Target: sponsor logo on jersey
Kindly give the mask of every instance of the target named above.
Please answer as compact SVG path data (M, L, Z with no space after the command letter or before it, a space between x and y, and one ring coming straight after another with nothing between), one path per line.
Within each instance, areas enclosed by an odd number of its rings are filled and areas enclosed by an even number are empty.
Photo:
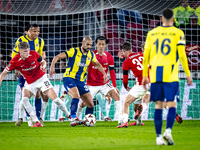
M36 44L36 48L37 47L40 45Z
M108 65L108 63L104 63L104 65Z
M88 62L90 59L90 57L88 57Z
M77 66L83 67L87 67L89 65L79 62L77 62Z
M36 62L32 62L31 65L32 65Z
M23 69L21 70L25 71L28 71L33 69L36 68L36 64L35 66L29 68Z

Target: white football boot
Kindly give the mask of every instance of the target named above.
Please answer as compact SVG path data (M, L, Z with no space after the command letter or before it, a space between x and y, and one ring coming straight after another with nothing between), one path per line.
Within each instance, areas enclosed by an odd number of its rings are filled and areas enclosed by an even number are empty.
M171 133L171 129L166 129L163 135L163 137L167 142L168 145L174 145L174 143Z
M166 145L166 144L162 136L160 136L156 138L156 144L159 145Z

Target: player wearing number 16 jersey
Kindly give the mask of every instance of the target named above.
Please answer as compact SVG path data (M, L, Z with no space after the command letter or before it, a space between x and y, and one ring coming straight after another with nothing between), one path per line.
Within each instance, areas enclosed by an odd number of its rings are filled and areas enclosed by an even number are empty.
M169 146L174 144L171 133L172 128L175 120L176 114L176 104L179 100L177 98L179 91L179 80L178 76L179 68L179 60L180 60L187 77L187 81L188 85L192 84L192 79L190 75L190 71L189 71L187 58L185 52L185 43L184 34L181 30L174 27L173 24L174 20L173 15L173 11L170 9L164 9L161 20L163 25L154 29L148 32L145 45L143 66L144 64L143 75L143 79L142 83L145 89L149 81L147 77L148 75L148 65L150 65L150 74L151 90L150 88L151 95L150 100L155 101L155 107L154 120L157 137L156 139L157 145L164 145L163 137L168 143ZM165 98L169 109L168 112L166 129L163 135L161 135L162 127L162 109Z

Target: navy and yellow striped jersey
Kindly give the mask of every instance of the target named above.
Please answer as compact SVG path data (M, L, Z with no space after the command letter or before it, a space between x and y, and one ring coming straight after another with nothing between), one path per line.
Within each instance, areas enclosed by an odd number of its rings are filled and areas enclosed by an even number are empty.
M63 77L70 77L74 79L76 79L80 81L85 81L87 75L87 71L89 66L91 62L97 62L96 57L93 52L89 51L88 50L87 54L83 54L80 47L76 47L78 48L72 48L69 50L65 52L68 58L68 61L66 65L66 70Z
M188 68L188 64L187 59L185 52L185 42L184 35L183 31L173 26L169 27L164 27L160 26L148 32L145 44L144 52L143 71L143 76L146 77L148 76L148 63L150 66L150 71L149 69L151 83L160 82L175 82L179 80L178 76L179 68L179 59L180 59L184 70L186 74L186 76L190 76L190 72Z
M24 35L20 37L19 37L15 44L15 46L12 52L12 58L19 53L18 44L23 41L24 42L25 42L29 43L30 47L30 50L34 50L40 54L40 56L42 56L44 45L44 41L43 39L39 37L34 40L30 40L28 37L28 35Z

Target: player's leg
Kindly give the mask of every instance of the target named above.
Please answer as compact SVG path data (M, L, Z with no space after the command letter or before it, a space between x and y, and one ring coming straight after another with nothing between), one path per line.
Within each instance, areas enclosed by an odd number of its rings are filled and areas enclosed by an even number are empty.
M163 138L161 134L162 128L162 115L163 103L165 96L163 90L163 83L153 83L151 84L150 93L151 93L150 96L150 101L155 101L155 105L154 118L154 123L157 137L156 138L156 144L159 145L166 145L165 140L164 142Z
M76 116L79 118L81 115L83 111L83 108L87 105L82 101L81 100L78 104L78 106Z
M101 108L101 111L104 117L104 121L111 121L110 117L109 119L107 115L106 104L105 95L104 97L101 93L97 93L96 95L96 99L98 100L100 108Z
M179 83L177 82L173 82L171 83L165 83L164 86L164 91L165 95L168 108L169 108L167 118L167 124L166 129L163 135L164 139L167 141L168 145L174 145L174 143L171 132L172 131L172 127L173 127L176 115L176 102L179 102Z
M115 102L114 103L116 109L116 113L118 117L118 124L121 124L122 120L122 105L120 99L120 97L115 88L113 87L111 83L108 83L102 86L101 87L100 91L105 95L106 95L112 98L112 100L113 98Z
M38 90L35 97L35 107L36 115L40 121L41 107L42 109L42 102L40 92L40 90Z
M20 101L19 106L19 117L17 118L20 118L16 121L15 126L20 126L21 125L23 121L24 111L24 107L22 101ZM21 92L22 90L23 92L24 83L25 85L25 80L22 75L21 74L19 78L18 82L19 80L19 85L21 89ZM30 117L30 116L26 111L27 116ZM21 93L22 97L24 96L22 95L24 93L22 92L22 94Z
M119 128L124 127L128 127L128 123L129 109L130 104L132 104L134 102L136 98L133 96L129 94L128 94L123 104L122 113L123 111L122 119L122 123L119 127L118 125Z
M143 109L141 114L142 116L143 112L145 112L148 107L148 104L150 100L150 93L151 92L147 91L144 96L143 95L141 106L142 104Z
M85 115L89 114L93 114L94 103L93 102L92 96L90 92L88 92L82 95L81 96L82 101L87 105L86 112L85 110Z
M46 110L49 99L49 97L41 91L40 90L40 94L42 98L42 106L40 116L40 122L44 127L44 123L43 120L44 114Z
M24 106L26 110L30 116L33 122L34 122L36 123L32 126L35 127L42 127L42 126L38 119L36 115L36 112L35 112L33 107L31 105L29 101L29 100L31 96L36 94L37 90L36 88L29 86L31 85L26 85L28 86L25 86L23 90L23 94L22 101Z

